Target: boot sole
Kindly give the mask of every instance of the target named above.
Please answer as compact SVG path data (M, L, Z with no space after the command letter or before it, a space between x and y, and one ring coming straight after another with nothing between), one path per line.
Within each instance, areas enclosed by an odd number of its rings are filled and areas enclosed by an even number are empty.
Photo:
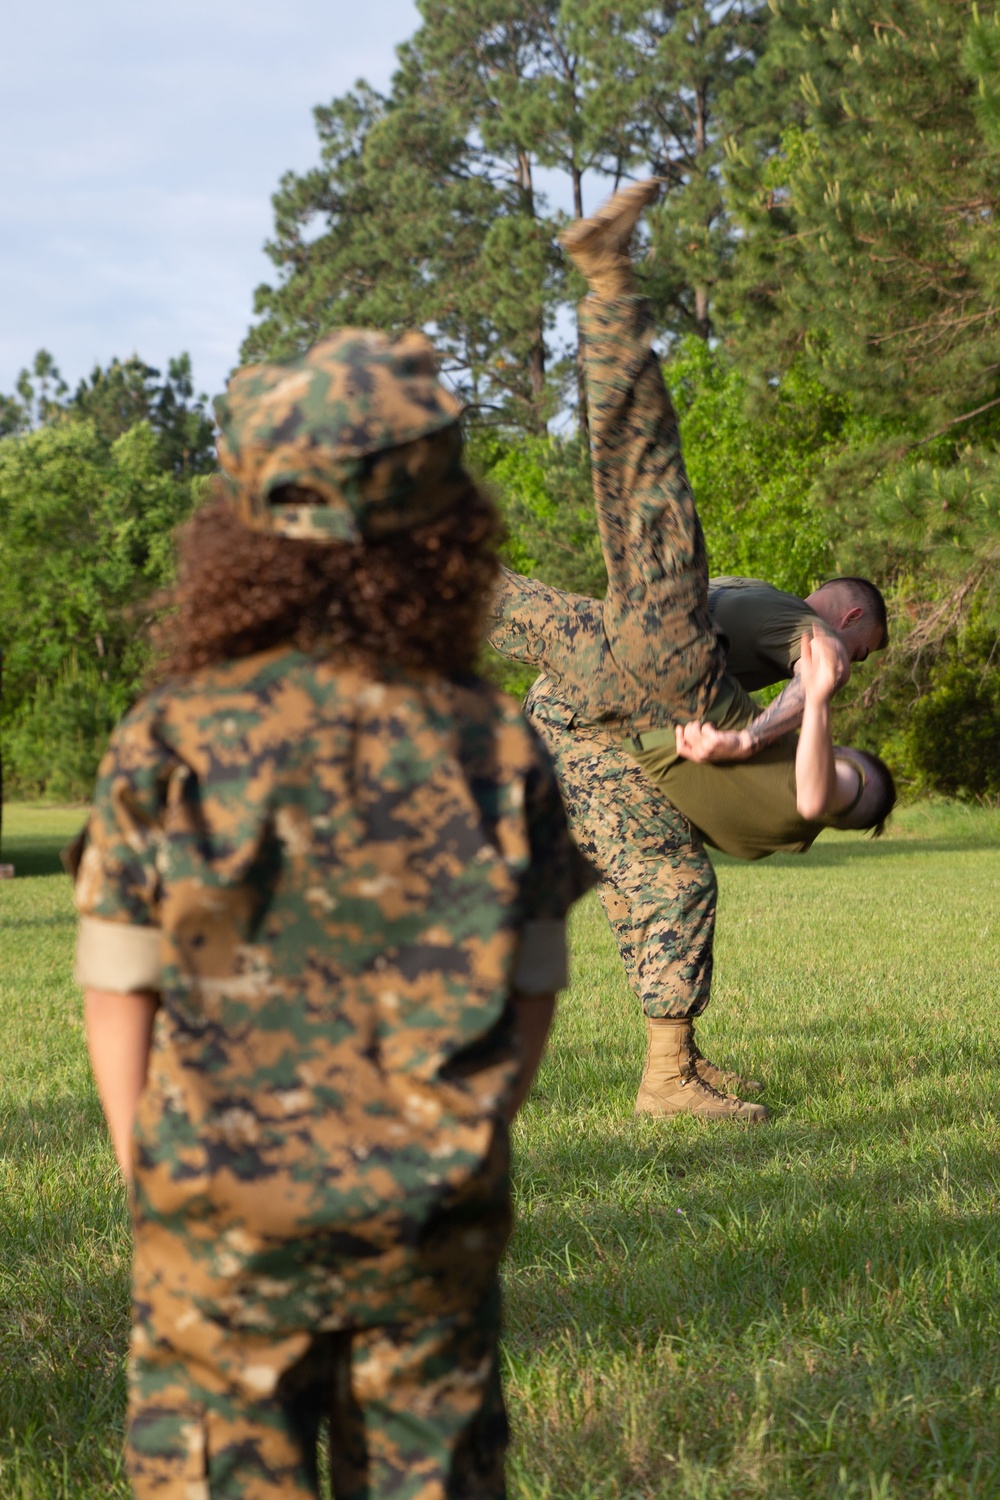
M662 1118L674 1118L683 1116L704 1121L722 1121L753 1125L767 1123L770 1119L769 1113L764 1106L752 1106L754 1113L742 1113L737 1110L729 1111L717 1111L659 1108L649 1109L636 1106L633 1112L635 1117Z
M575 221L564 229L557 237L558 242L568 254L604 234L624 216L626 204L630 211L634 203L639 203L634 220L624 237L625 243L630 238L643 211L656 200L666 179L652 178L622 188L592 214ZM611 204L620 206L611 212Z

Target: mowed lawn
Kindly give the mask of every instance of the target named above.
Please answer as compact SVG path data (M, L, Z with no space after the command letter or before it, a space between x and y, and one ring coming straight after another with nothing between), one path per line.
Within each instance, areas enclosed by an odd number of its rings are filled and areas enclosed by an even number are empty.
M1000 1497L1000 1136L996 1108L1000 1075L1000 814L943 807L907 809L883 842L827 837L809 858L742 867L722 861L716 996L699 1033L707 1054L765 1079L773 1122L758 1129L632 1118L643 1045L641 1024L597 901L590 899L574 920L574 983L563 1001L552 1047L515 1141L519 1225L507 1267L506 1373L513 1427L511 1494L526 1497L755 1497ZM124 1395L128 1246L124 1203L86 1069L78 997L70 978L73 925L68 881L56 869L55 850L81 823L80 812L13 807L5 810L4 857L18 863L18 878L0 889L0 1497L124 1496L118 1453Z

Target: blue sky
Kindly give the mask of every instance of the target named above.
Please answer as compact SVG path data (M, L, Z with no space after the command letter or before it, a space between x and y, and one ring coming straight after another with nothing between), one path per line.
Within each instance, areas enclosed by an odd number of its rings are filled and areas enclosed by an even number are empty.
M45 6L19 6L7 14L0 51L0 194L5 222L0 240L0 281L5 301L0 326L0 391L7 392L40 346L50 350L71 385L98 363L134 353L163 369L170 354L191 353L197 387L212 394L221 389L251 318L253 290L272 269L261 248L272 227L270 198L285 170L305 170L318 158L311 108L347 90L360 76L383 88L393 72L395 48L419 22L413 0L279 0L174 0L170 7L133 0L50 0Z

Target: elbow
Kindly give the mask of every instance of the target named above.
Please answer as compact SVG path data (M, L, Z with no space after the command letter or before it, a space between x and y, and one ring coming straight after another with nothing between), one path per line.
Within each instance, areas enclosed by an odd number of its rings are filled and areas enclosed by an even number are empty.
M813 789L797 789L796 798L796 805L799 815L806 821L813 822L822 820L827 814L827 799Z

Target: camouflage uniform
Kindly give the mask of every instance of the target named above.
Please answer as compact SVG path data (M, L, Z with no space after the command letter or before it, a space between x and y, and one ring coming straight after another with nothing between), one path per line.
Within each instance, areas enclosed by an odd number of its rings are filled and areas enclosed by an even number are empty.
M578 728L546 678L540 678L528 693L524 711L552 754L575 839L601 876L600 894L631 984L648 1017L699 1016L710 998L717 889L715 873L698 832L663 796L623 746L619 735L593 726Z
M604 878L601 894L633 986L650 1018L697 1016L709 1001L716 899L716 877L697 832L656 788L623 747L626 737L692 720L710 719L724 728L743 727L756 713L751 701L725 670L725 658L708 610L708 577L703 534L681 455L677 421L651 343L646 305L638 296L605 302L591 295L580 306L581 325L584 330L595 502L609 582L604 601L567 594L505 570L490 641L502 654L537 666L545 674L530 691L525 710L554 757L573 832Z
M510 995L549 993L563 981L560 936L566 909L590 880L569 834L549 760L512 702L478 679L459 683L386 669L375 675L283 647L174 680L144 698L117 729L101 768L76 886L81 922L78 977L97 988L159 990L161 1001L135 1133L134 1318L130 1363L129 1468L140 1500L288 1500L317 1493L316 1436L327 1421L336 1500L502 1496L506 1426L497 1368L497 1267L511 1224L505 1106L519 1062ZM341 511L341 525L368 525L365 499ZM243 502L267 520L267 486Z

